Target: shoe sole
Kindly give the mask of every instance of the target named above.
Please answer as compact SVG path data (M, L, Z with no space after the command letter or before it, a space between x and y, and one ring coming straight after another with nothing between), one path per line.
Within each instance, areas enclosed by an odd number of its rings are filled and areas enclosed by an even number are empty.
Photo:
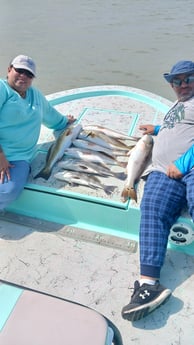
M122 312L122 317L127 320L130 321L137 321L145 317L149 314L151 313L162 305L166 303L170 297L171 295L171 291L167 289L159 296L155 300L151 302L138 307L134 309L132 309L128 311Z

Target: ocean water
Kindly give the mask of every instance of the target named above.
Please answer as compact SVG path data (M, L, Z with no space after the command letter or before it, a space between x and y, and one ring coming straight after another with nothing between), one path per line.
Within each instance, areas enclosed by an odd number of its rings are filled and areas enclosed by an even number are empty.
M21 0L0 0L0 21L1 25L0 34L0 77L5 77L9 61L18 54L28 54L37 62L37 77L34 81L34 85L41 89L44 94L49 94L55 92L78 87L107 84L132 86L153 92L174 101L175 96L171 88L166 82L162 75L170 70L173 64L182 59L194 60L194 0L118 0L73 0L40 0L27 1Z

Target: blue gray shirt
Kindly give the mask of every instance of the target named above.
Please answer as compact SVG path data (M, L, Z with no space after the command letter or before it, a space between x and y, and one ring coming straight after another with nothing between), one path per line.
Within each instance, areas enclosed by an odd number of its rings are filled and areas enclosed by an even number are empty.
M160 171L166 173L168 166L173 162L179 170L184 174L194 167L194 96L188 100L184 102L176 102L168 112L165 117L162 125L159 130L158 134L155 139L153 150L152 159L152 170Z

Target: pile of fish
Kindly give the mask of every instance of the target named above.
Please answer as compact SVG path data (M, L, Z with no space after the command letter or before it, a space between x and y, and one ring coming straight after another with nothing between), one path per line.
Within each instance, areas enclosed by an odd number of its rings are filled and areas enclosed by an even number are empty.
M72 125L63 131L56 141L51 146L47 154L46 163L42 170L34 178L43 178L47 180L51 175L53 167L58 163L58 168L63 169L53 175L54 177L71 185L80 185L87 186L94 189L103 189L107 194L111 194L117 186L105 185L101 183L100 177L107 177L111 176L126 181L122 194L123 202L130 198L136 199L136 195L132 192L136 181L141 174L143 166L148 155L148 151L147 146L142 150L142 141L146 145L144 138L153 138L150 136L144 136L142 139L126 135L114 130L105 127L94 125L83 126L80 124ZM126 172L116 172L112 171L111 166L119 166L126 169ZM143 153L138 154L139 150ZM141 165L139 161L143 162Z

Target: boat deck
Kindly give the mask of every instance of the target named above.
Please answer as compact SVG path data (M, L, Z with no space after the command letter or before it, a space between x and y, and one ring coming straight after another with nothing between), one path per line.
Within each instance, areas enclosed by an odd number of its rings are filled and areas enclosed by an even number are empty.
M121 318L121 308L129 302L134 280L138 278L138 237L139 203L130 200L124 204L120 199L121 183L111 198L102 191L96 192L88 188L72 187L62 185L52 179L46 182L41 179L36 180L32 179L44 162L49 143L54 139L52 132L43 128L32 168L32 174L23 194L0 218L0 275L1 279L32 288L88 305L110 318L117 326L122 334L124 345L137 344L151 344L160 345L161 341L167 345L185 344L193 339L194 303L192 297L192 291L194 287L193 272L193 245L181 246L170 245L167 253L166 262L162 272L161 282L173 290L173 295L168 303L146 318L137 322L131 323ZM118 128L125 133L136 136L140 135L138 128L140 123L157 123L163 116L170 104L167 100L143 91L139 95L139 90L131 88L114 86L105 87L87 88L59 93L48 97L52 104L65 114L71 113L82 123L100 124L112 128ZM141 199L142 188L141 183L138 187L138 200ZM60 198L64 202L62 206L56 201ZM37 197L41 193L40 201L36 203ZM94 217L98 218L101 214L101 220L96 221Z
M44 223L38 222L32 226L27 226L11 223L1 220L0 225L0 278L19 284L81 303L93 308L102 313L116 324L122 335L124 345L130 345L134 344L145 345L153 344L161 345L161 338L164 345L192 344L193 335L194 307L193 295L194 283L193 275L194 257L177 251L169 250L167 254L165 265L162 272L161 282L173 290L173 295L168 303L144 319L133 323L121 319L121 308L128 303L132 290L134 280L138 278L138 248L128 251L98 244L75 239L64 236L64 228L53 230L38 230Z

